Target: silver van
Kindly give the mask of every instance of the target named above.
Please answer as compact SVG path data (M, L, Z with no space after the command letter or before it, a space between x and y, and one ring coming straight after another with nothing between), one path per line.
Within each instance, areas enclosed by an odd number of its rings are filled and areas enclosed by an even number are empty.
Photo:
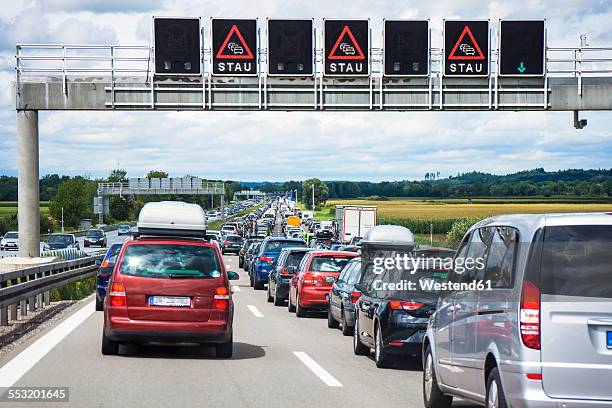
M612 407L612 213L586 214L508 215L489 218L471 227L461 243L448 276L448 289L439 299L435 313L431 317L423 345L423 392L425 407L450 407L454 396L491 407Z

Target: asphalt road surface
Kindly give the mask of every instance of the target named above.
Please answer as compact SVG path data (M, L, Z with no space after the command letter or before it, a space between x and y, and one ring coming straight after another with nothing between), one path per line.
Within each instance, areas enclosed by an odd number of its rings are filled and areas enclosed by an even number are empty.
M143 346L121 346L119 356L102 356L100 352L103 313L94 311L93 297L83 304L82 308L0 360L0 386L33 387L69 387L69 403L53 403L53 407L194 407L328 407L349 406L372 407L422 407L421 366L416 360L401 361L394 369L377 369L371 357L353 355L351 337L342 336L339 330L327 329L325 313L299 319L284 307L276 307L266 302L265 291L255 291L249 287L247 274L237 268L236 256L225 256L228 268L240 272L241 280L235 281L234 356L229 360L215 359L213 347L147 345ZM12 406L41 406L41 403L20 403ZM458 402L455 406L468 407L473 405Z

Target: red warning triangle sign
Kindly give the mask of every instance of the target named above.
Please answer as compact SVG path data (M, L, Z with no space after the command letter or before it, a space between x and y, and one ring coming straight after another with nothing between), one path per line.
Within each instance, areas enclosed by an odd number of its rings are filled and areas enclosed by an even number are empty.
M228 34L223 42L216 55L216 58L221 59L254 59L254 56L237 26L234 24L229 31ZM239 42L231 41L234 34Z
M463 30L458 40L451 51L448 60L484 60L485 58L474 36L469 27L466 25ZM464 42L466 35L468 36L472 44L471 46L468 42ZM460 55L457 55L457 52L460 52Z
M355 38L348 25L345 25L334 45L327 58L330 60L365 60L365 56L361 48ZM349 43L343 40L346 35L351 42Z

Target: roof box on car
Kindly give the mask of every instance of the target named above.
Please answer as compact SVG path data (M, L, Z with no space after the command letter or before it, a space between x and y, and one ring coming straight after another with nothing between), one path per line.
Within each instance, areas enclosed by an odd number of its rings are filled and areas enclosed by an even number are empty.
M371 228L366 232L361 242L361 245L372 245L405 246L409 246L414 247L415 245L414 235L409 229L402 226L394 225L379 225Z
M181 202L167 201L161 202L151 202L144 205L140 212L137 226L139 235L171 236L192 237L199 237L204 238L206 235L206 217L202 208L198 205Z

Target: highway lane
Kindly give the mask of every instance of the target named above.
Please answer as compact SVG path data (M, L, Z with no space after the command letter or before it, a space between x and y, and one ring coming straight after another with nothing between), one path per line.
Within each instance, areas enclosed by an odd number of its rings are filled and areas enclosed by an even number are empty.
M102 356L100 352L102 313L93 311L93 301L83 307L89 308L88 317L53 348L16 382L14 386L66 386L70 388L70 404L54 403L53 406L85 407L95 406L104 407L200 406L221 407L285 407L352 406L385 407L393 406L422 407L420 364L414 361L401 363L396 369L376 369L372 358L353 355L351 338L342 336L340 331L327 328L324 313L300 320L285 307L276 307L266 302L265 291L255 291L249 287L247 274L237 268L237 257L226 256L225 261L229 268L240 273L241 279L235 283L234 356L231 360L217 360L213 348L188 346L121 346L120 356ZM19 406L41 406L20 402ZM20 356L28 356L28 348Z

